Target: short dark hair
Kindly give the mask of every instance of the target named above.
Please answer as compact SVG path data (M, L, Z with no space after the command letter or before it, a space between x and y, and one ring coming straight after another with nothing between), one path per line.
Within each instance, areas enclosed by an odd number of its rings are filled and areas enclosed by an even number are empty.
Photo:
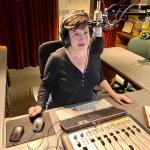
M65 47L65 48L69 48L67 47L71 46L71 43L69 35L69 30L73 29L77 29L79 26L84 25L86 26L87 25L87 21L90 19L87 13L83 12L79 13L74 13L64 18L61 24L61 29L60 36ZM90 26L89 29L90 35L92 34L92 30Z

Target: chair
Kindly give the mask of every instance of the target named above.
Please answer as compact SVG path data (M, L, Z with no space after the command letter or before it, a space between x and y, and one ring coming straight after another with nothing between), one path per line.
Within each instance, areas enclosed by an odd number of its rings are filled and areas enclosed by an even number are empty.
M58 40L56 41L52 41L46 42L40 45L38 51L38 60L39 64L40 74L41 80L43 77L44 71L47 60L50 54L51 53L62 47L63 47L63 45L62 41Z
M128 42L127 49L130 51L143 57L146 59L150 58L150 39L148 40L144 40L139 37L136 37L132 39Z
M40 77L41 79L43 78L45 66L48 58L51 53L56 51L58 49L62 47L63 47L63 45L62 41L58 40L56 41L49 41L44 43L39 46L38 53L38 60L40 73ZM34 87L33 88L33 94L36 101L37 101L37 97L39 88L38 86Z

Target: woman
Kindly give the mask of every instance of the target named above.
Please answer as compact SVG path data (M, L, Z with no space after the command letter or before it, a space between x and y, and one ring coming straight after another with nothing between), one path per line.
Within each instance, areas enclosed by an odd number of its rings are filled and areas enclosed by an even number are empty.
M67 105L94 99L97 97L94 94L93 90L96 85L100 85L103 89L107 91L110 96L119 103L122 104L124 100L127 103L132 103L132 101L123 94L118 94L114 92L106 80L104 76L102 71L100 58L98 53L94 53L94 49L100 48L98 49L100 52L101 45L99 44L101 39L102 39L101 34L101 28L94 28L96 29L94 33L98 38L90 43L90 27L86 24L89 19L88 15L85 13L77 13L69 16L63 20L61 27L61 36L64 46L64 47L59 49L55 52L51 54L47 62L44 73L44 76L42 80L38 94L38 105L33 107L29 108L29 115L34 116L41 112L45 107L48 100L49 95L51 92L52 100L49 104L50 108Z

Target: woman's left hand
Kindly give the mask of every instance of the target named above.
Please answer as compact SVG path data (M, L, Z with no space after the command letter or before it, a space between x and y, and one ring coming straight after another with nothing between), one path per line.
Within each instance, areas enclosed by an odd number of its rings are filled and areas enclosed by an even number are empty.
M113 90L112 89L110 85L108 84L107 80L103 80L100 84L101 87L108 92L109 95L115 100L117 100L115 101L122 105L126 103L127 104L131 104L134 102L132 100L123 94L119 94L117 93Z
M123 105L126 103L127 104L131 104L134 102L132 100L123 94L114 93L112 97L112 98L120 104Z

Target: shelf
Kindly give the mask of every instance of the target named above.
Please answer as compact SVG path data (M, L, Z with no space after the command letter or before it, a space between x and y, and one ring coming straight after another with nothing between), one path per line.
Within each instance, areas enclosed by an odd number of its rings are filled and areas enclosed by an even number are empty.
M131 39L135 37L137 37L133 35L128 33L122 32L116 32L115 46L120 47L127 49L127 45L130 39Z

